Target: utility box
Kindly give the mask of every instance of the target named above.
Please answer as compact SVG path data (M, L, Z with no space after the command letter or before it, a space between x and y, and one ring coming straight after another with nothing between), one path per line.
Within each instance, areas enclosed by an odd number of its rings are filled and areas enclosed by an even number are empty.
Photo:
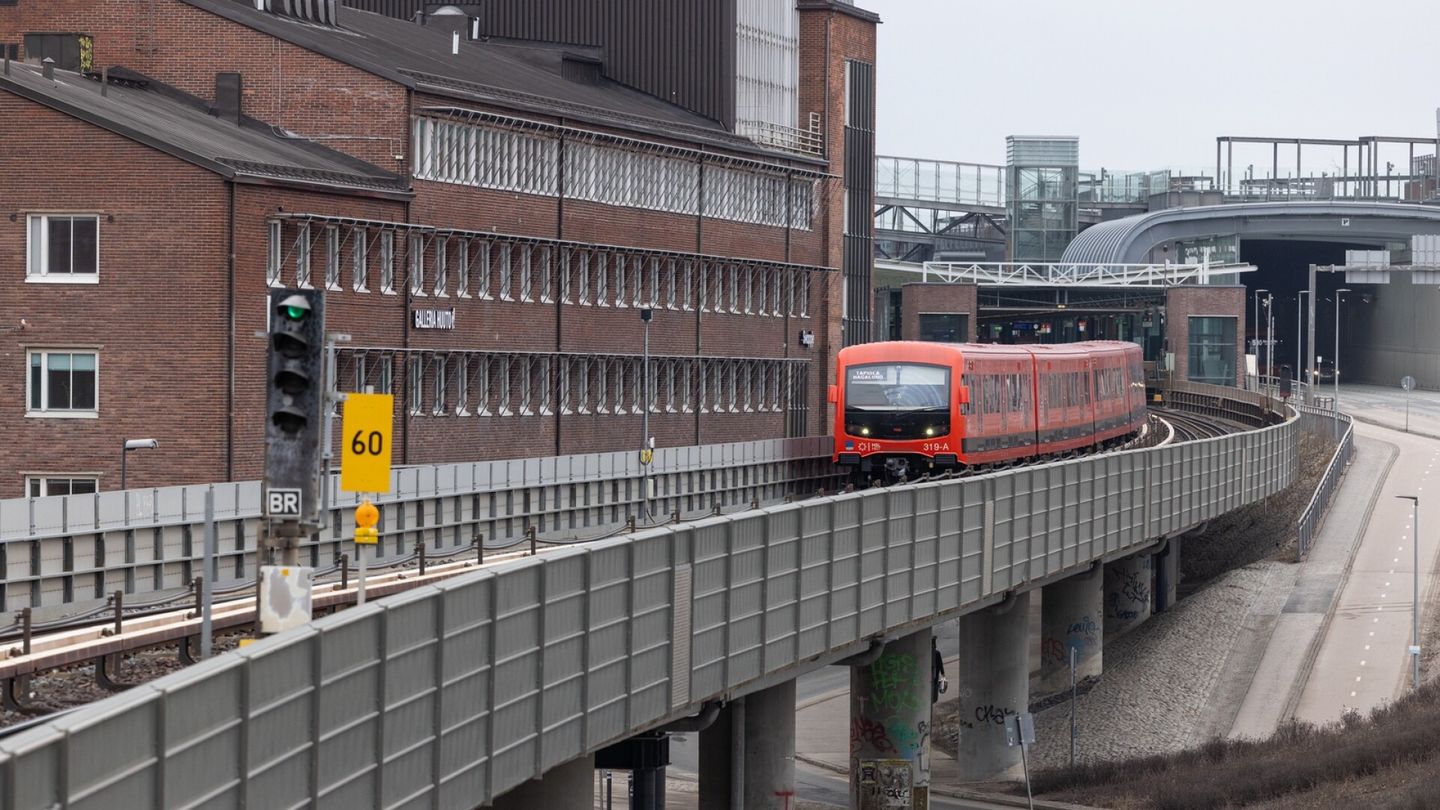
M261 633L272 634L307 624L312 618L313 567L281 566L261 566L259 610Z

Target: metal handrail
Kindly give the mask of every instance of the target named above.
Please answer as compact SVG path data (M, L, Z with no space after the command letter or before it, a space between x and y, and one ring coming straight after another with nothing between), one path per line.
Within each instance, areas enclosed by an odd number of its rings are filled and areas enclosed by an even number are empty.
M1344 430L1329 461L1319 484L1297 522L1297 558L1304 559L1311 547L1316 531L1321 527L1342 475L1353 457L1353 419L1348 415L1301 405L1296 408L1302 414L1301 427L1308 433L1319 433L1318 424L1322 420L1331 424L1326 430L1333 435L1335 421L1344 425Z

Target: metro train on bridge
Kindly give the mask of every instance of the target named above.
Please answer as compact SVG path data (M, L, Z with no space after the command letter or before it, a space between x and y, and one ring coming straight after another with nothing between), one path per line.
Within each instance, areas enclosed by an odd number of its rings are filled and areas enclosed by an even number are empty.
M837 384L830 387L830 401L836 405L834 460L865 479L882 473L893 481L919 474L1004 465L1037 457L1074 453L1123 443L1143 428L1146 420L1145 385L1141 348L1136 344L1114 340L1051 345L957 344L901 341L864 344L845 348L838 354Z

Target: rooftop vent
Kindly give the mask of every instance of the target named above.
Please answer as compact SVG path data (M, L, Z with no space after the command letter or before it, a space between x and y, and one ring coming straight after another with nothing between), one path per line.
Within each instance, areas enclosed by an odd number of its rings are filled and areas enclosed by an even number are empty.
M562 77L573 82L592 85L600 83L603 73L603 63L600 59L573 53L567 52L562 55L561 71Z
M339 0L263 0L265 10L273 14L333 27L338 25L337 5Z

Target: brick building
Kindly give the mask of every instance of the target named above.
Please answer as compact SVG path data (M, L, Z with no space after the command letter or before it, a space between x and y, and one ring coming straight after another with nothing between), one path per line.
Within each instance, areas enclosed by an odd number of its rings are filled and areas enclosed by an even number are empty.
M845 296L847 286L868 291L875 17L838 0L777 0L773 15L791 35L774 55L790 64L762 121L713 112L757 89L678 104L612 79L607 43L484 37L467 17L429 17L424 24L316 2L303 20L255 0L24 0L0 7L0 41L17 61L0 78L0 108L11 127L0 160L9 220L0 220L0 252L16 271L1 287L0 368L25 381L24 395L0 401L7 434L0 497L116 489L123 440L155 437L160 445L130 458L130 487L259 477L263 452L265 299L271 285L324 289L328 331L351 336L338 346L337 389L395 393L396 464L411 464L638 448L643 407L660 447L825 432L824 396L839 347L869 334L868 294ZM652 307L649 402L642 394L642 307Z

